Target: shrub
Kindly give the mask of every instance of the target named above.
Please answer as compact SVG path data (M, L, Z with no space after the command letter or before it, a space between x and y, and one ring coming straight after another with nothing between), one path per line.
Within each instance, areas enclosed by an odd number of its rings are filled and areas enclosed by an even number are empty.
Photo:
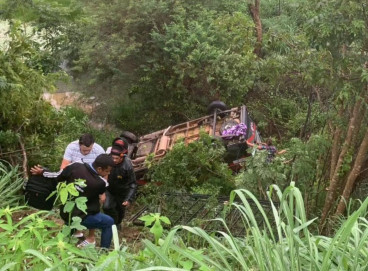
M199 190L203 193L208 194L218 193L227 195L234 187L232 173L223 159L225 150L221 142L202 132L199 140L192 142L187 145L183 142L176 143L173 148L163 159L156 163L151 167L149 173L153 181L162 183L162 190L170 191L195 192Z
M0 160L0 199L1 197L0 205L0 209L9 206L17 206L23 198L20 192L23 184L24 180L18 170L18 166L13 167L9 163Z

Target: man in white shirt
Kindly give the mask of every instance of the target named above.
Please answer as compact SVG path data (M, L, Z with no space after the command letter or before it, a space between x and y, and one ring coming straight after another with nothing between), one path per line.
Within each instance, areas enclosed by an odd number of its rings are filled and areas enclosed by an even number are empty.
M93 135L88 133L84 133L86 134L81 135L79 139L70 143L66 148L62 162L60 168L61 171L67 166L72 163L76 162L80 162L90 164L94 162L97 156L105 153L104 149L100 145L95 143ZM95 231L94 229L89 229L89 234L87 238L94 239ZM76 237L83 237L83 232L78 231L73 235ZM105 194L102 194L101 200L105 200Z
M105 153L104 149L98 144L94 142L94 139L92 135L88 133L81 135L80 139L70 143L66 148L60 169L64 169L68 165L74 162L92 163L98 155Z

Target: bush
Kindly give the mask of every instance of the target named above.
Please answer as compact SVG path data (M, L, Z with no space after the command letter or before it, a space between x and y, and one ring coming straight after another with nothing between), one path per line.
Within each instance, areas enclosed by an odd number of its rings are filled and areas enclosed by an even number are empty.
M20 192L23 184L24 180L20 174L17 166L13 167L9 163L0 160L0 197L1 199L0 204L0 208L4 208L8 206L17 206L21 202L23 198Z
M162 183L161 192L170 191L195 192L200 191L201 193L208 194L220 193L222 195L227 195L234 187L232 172L223 160L225 149L221 142L202 132L199 140L192 142L187 145L183 142L176 143L172 150L161 160L153 164L149 171L149 175L153 181Z

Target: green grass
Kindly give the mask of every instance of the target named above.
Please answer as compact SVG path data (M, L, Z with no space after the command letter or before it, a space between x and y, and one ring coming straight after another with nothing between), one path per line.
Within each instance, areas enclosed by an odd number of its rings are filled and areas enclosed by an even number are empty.
M303 199L299 189L292 184L282 192L277 186L272 186L268 194L270 198L277 198L277 205L270 200L272 207L272 216L268 215L253 194L246 190L235 190L230 194L229 208L235 208L239 211L245 230L244 236L234 236L223 218L216 218L217 222L222 223L224 231L208 232L199 227L177 226L163 234L156 243L147 239L143 240L144 248L137 252L133 252L126 243L122 245L115 227L113 231L114 236L113 249L106 252L92 249L80 250L76 248L73 240L61 233L61 227L50 221L50 213L43 211L26 216L20 221L14 220L12 214L25 207L0 209L0 260L1 270L60 270L171 270L231 271L238 270L280 271L299 270L351 270L358 271L368 270L368 222L366 218L368 199L364 201L358 209L340 223L333 236L324 236L313 233L314 223L318 223L317 218L309 220L306 216ZM259 226L259 215L263 216L264 224ZM253 210L255 201L258 210Z
M179 267L180 263L176 262L174 257L173 251L185 256L185 260L191 261L196 270L286 270L367 270L368 264L366 260L368 255L368 222L364 217L368 203L368 198L359 209L349 216L347 220L343 222L333 237L315 235L308 229L317 219L307 220L302 196L299 190L292 184L282 193L276 186L272 187L272 193L276 193L280 202L279 208L273 207L273 218L269 219L262 207L254 196L248 190L236 190L232 192L231 197L232 208L236 208L241 212L244 225L248 233L242 237L235 237L229 231L219 232L216 236L197 227L180 226L171 231L160 247L148 245L147 249L155 255L154 264L169 267L173 265ZM202 247L203 253L199 257L188 250L190 243L182 247L175 240L176 232L181 229L205 241L206 245ZM257 203L258 210L263 216L265 223L263 227L258 226L254 213L249 203L250 200ZM157 266L156 269L141 269L144 270L161 270ZM226 224L223 220L219 219L226 228ZM241 201L236 203L235 199ZM167 256L170 262L166 260Z

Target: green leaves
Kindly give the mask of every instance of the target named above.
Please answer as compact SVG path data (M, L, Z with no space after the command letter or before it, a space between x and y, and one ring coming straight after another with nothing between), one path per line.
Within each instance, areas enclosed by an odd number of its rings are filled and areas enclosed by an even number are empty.
M75 188L75 186L69 186L67 187L67 191L70 195L74 196L78 196L79 194L79 193Z
M79 197L75 199L75 202L78 209L82 211L86 214L87 214L86 209L87 211L87 204L86 206L87 198L85 197Z
M24 208L12 208L0 209L0 264L3 270L17 266L47 270L56 268L63 270L92 268L94 270L153 270L200 270L204 271L215 270L330 270L353 270L362 271L367 269L366 248L368 244L368 221L364 218L368 204L368 198L363 202L358 210L341 223L333 237L315 235L311 230L317 219L308 220L301 192L292 182L283 192L276 186L271 186L268 194L272 210L271 214L264 209L264 203L260 203L252 193L244 189L233 191L230 196L229 207L235 209L247 233L242 236L233 236L223 219L215 219L223 225L223 230L213 233L198 227L178 226L163 234L163 224L170 225L170 221L165 217L157 213L151 213L140 218L150 229L155 238L155 244L146 239L141 242L145 247L138 251L117 245L113 251L99 252L93 249L77 249L74 244L67 240L63 233L57 233L61 226L49 220L51 216L44 211L30 214L17 223L12 217L20 210L24 212ZM78 228L81 218L73 218L72 226ZM259 225L258 216L263 218L263 224ZM278 202L271 202L273 197ZM62 231L70 235L70 231Z
M179 12L171 24L165 25L163 29L154 29L152 35L152 49L154 53L155 65L144 64L144 77L150 80L141 81L137 83L137 94L142 97L151 97L145 101L150 101L149 108L158 109L163 106L170 112L176 112L174 108L178 107L177 101L187 101L181 105L181 110L194 117L193 113L195 106L207 106L213 96L221 97L225 102L234 103L245 93L253 80L252 71L254 57L253 52L252 23L248 17L240 13L223 14L219 11L209 10L199 4L196 11ZM157 97L165 97L164 102L158 102ZM159 77L160 73L166 73L167 77ZM152 93L152 85L157 86ZM137 71L143 75L143 71ZM161 93L166 96L158 95Z
M62 204L65 204L68 198L68 191L70 186L74 186L74 184L69 184L69 188L65 183L60 183L60 187L58 184L57 190L59 191L59 197Z
M139 220L141 220L145 222L145 227L150 227L151 225L150 231L154 236L156 245L158 245L159 240L161 237L163 233L163 228L162 223L164 223L168 225L172 223L170 221L167 217L163 216L162 216L158 213L156 213L152 214L152 213L145 216L139 218Z
M218 194L216 193L226 194L234 188L232 173L224 161L224 157L225 149L220 141L214 139L206 133L201 133L199 140L192 142L187 145L183 142L175 144L172 150L165 155L165 157L153 165L149 170L149 175L153 181L162 182L163 184L162 189L169 191L176 191L183 190L187 192L191 192L200 190L204 193L209 194Z
M0 160L0 198L1 196L0 208L3 208L7 206L16 206L20 202L23 197L19 193L23 185L24 180L19 172L18 166L14 167L4 161Z
M70 222L71 226L66 226L63 230L64 234L68 235L72 229L80 229L85 227L80 225L82 219L78 216L81 212L86 214L87 207L86 203L88 199L85 197L78 197L79 193L76 188L76 186L82 187L86 186L85 180L81 179L77 179L73 182L68 184L66 182L62 182L58 183L57 187L55 192L50 195L49 198L52 194L56 193L56 197L55 202L60 201L60 204L63 205L63 212L67 214L69 219L63 218Z
M74 64L74 70L88 75L87 84L92 85L91 90L97 85L105 84L104 99L111 94L108 113L122 126L137 133L144 133L162 127L202 115L210 102L215 99L221 99L229 105L239 105L239 102L253 85L255 68L253 23L246 11L246 3L234 3L219 1L198 1L190 4L186 1L161 1L150 0L146 1L118 1L107 4L100 2L87 4L92 19L89 24L81 25L81 29L89 35L80 34L72 45L78 47L80 54ZM165 110L165 117L160 113ZM137 114L143 117L137 119ZM111 112L112 107L116 112Z
M75 206L75 202L69 202L71 201L67 202L66 203L64 206L63 211L69 213L73 210Z
M77 249L74 244L67 240L66 235L59 233L60 229L60 225L51 220L52 217L49 212L42 211L34 213L25 207L19 207L6 210L0 208L0 226L3 230L0 231L0 260L1 270L19 270L20 266L27 269L32 268L43 270L50 270L57 267L58 270L83 269L83 266L91 264L94 258L93 253ZM3 219L9 213L11 214L6 223ZM23 219L18 222L19 217Z
M58 198L63 205L67 203L67 200L70 200L79 195L79 193L77 189L76 190L76 186L84 187L85 185L85 180L80 179L76 179L74 182L70 183L63 182L59 182L57 186L56 191L57 196L55 200L57 202ZM82 198L78 202L81 206L85 202Z

